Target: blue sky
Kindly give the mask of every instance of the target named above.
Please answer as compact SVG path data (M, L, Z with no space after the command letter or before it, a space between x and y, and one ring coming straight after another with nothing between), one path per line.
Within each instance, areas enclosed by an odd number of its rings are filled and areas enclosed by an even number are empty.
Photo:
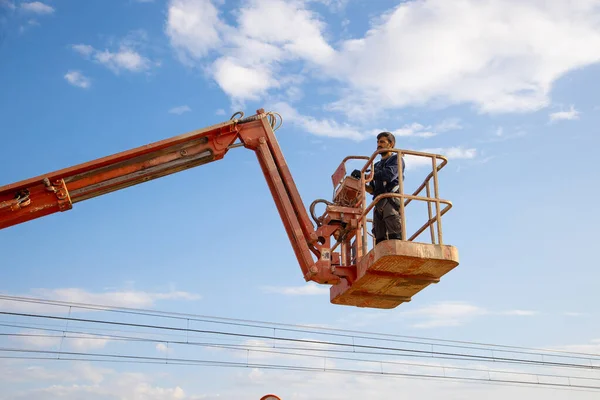
M261 106L284 116L278 138L305 204L331 196L331 173L348 154L370 155L375 149L374 131L394 130L399 148L438 152L451 160L441 175L441 196L454 202L444 221L444 241L458 247L462 264L439 282L397 309L381 311L330 305L328 289L305 283L254 154L246 149L233 149L224 160L75 205L75 209L0 231L2 258L1 293L236 318L521 346L568 349L600 354L597 284L600 274L594 252L599 214L592 208L600 187L595 165L600 107L596 86L600 73L600 1L474 1L261 0L29 1L0 0L0 131L2 158L0 186L227 120L238 109L250 115ZM180 383L169 369L104 364L87 366L79 382L48 374L38 385L70 389L64 398L76 398L85 389L102 399L133 398L123 387L164 388L138 398L216 398L220 393L250 399L278 390L282 398L317 398L318 389L308 383L329 378L307 373L294 381L294 373L221 370ZM555 399L592 398L590 393L459 385L456 398L525 398L533 394ZM363 398L369 378L361 385L344 375L348 387L326 388L324 398ZM379 381L380 394L421 390L419 382ZM421 164L408 160L407 181L414 186L427 174ZM27 389L9 378L0 378L12 398L27 397ZM28 369L32 363L1 362L8 377ZM92 387L98 376L111 385L111 392L102 397ZM427 396L435 397L448 388L434 381L426 385ZM33 363L46 372L56 367L49 363ZM114 371L126 371L129 378L115 378ZM54 398L51 388L41 398ZM184 371L202 375L206 370Z

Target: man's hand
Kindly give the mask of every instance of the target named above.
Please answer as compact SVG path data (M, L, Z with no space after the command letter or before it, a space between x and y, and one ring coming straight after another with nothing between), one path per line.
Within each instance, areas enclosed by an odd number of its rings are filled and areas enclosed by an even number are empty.
M373 188L369 185L366 185L365 188L366 192L370 194L374 193L373 192Z

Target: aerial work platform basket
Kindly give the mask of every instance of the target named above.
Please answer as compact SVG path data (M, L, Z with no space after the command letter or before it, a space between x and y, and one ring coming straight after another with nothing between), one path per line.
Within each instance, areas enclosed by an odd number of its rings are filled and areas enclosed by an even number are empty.
M362 210L355 232L354 241L338 240L332 251L339 246L341 255L339 265L342 270L344 265L355 265L348 277L330 288L330 301L335 304L362 307L391 309L403 303L411 301L412 297L433 283L438 283L443 276L459 264L458 250L454 246L443 244L442 229L442 217L452 206L451 202L440 198L439 194L438 173L447 163L447 159L441 155L396 149L377 150L371 157L353 156L346 157L332 176L335 203ZM398 192L392 193L385 193L368 202L365 187L373 178L373 165L375 157L385 151L397 152L399 166L398 171L402 171L402 160L404 156L410 157L415 164L423 165L424 160L430 159L431 171L412 194L406 194L404 176L400 172ZM392 197L399 198L402 229L402 240L387 240L376 244L373 236L368 228L372 220L367 217L379 200ZM427 221L418 228L411 236L407 236L407 206L414 202L425 202L427 209ZM346 174L345 163L353 159L365 159L366 163L360 171L360 178ZM430 241L416 241L427 229L429 233ZM336 263L332 263L334 271Z

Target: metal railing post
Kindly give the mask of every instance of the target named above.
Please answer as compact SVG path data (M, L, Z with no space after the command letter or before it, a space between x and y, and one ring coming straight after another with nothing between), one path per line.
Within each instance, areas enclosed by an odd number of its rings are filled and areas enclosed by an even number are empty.
M439 246L443 244L442 235L441 219L440 210L439 191L438 186L437 162L437 158L435 154L432 158L433 171L434 187L434 191L436 207L436 220L437 224L438 242Z
M433 217L432 212L431 202L427 200L428 214L429 219L428 222L431 239L432 244L435 244L435 236L434 231L433 224L431 221ZM430 182L431 181L427 180L426 189L426 196L428 199L431 198Z
M404 185L403 178L402 159L402 155L403 157L402 151L396 151L397 154L398 170L399 189L400 195L400 207L402 239L400 240L407 240L406 227L405 205L404 202Z
M369 166L373 167L374 159L385 150L381 149L374 152L370 158L353 156L345 158L363 158L368 160L362 168L360 180L362 188L363 186L360 205L363 214L359 217L356 238L356 252L358 257L365 256L368 252L369 238L367 214L374 208L377 202L389 197L400 198L399 214L401 214L402 236L402 241L413 241L428 228L430 230L431 244L436 244L436 236L438 245L443 245L442 225L441 218L452 207L452 203L439 197L438 170L442 169L447 163L447 159L443 156L434 154L398 149L389 149L398 155L398 185L399 193L385 193L375 198L371 202L367 202L367 194L364 188L368 179L365 175ZM403 176L402 161L404 155L411 155L419 157L427 157L431 159L432 171L425 178L413 194L405 194L405 184ZM407 234L407 221L406 210L409 203L413 201L425 201L427 205L428 221L419 228L409 238ZM435 202L435 217L431 204ZM438 167L437 159L443 160ZM420 195L425 188L426 196ZM431 180L433 180L433 194L431 187Z

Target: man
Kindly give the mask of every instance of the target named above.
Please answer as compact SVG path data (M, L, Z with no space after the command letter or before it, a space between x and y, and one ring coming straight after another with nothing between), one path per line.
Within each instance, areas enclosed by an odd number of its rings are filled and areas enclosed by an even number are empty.
M382 241L394 239L401 240L402 236L401 217L399 213L401 198L385 198L378 201L373 210L373 233L376 240L376 244ZM398 156L396 152L381 152L381 161L374 163L374 173L373 180L366 186L366 191L376 197L381 194L385 193L398 192L399 187L398 168ZM382 132L377 135L377 149L393 149L395 145L395 138L393 134L389 132ZM402 157L402 175L404 180L404 173L405 165L404 160Z

